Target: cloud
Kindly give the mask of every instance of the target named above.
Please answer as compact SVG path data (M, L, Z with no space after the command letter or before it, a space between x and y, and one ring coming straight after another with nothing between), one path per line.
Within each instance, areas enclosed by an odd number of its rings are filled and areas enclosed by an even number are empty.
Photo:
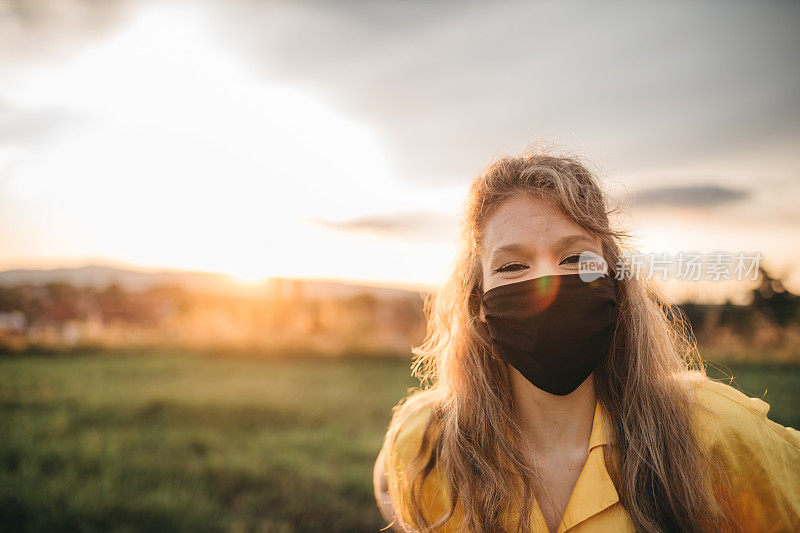
M269 76L277 76L320 88L335 106L376 126L393 153L399 176L418 185L465 182L498 151L512 151L521 144L540 139L566 145L624 170L671 166L683 162L726 157L780 143L789 147L800 138L800 66L794 54L800 45L800 3L734 3L724 8L714 3L696 3L690 8L674 4L511 2L455 4L447 2L335 2L271 3L241 1L239 10L226 8L218 20L227 21L226 41L239 48Z
M630 204L636 207L653 206L682 207L709 207L732 203L751 197L752 191L715 185L694 185L688 186L662 187L638 191L630 195Z
M26 61L55 60L62 59L78 49L91 43L93 39L117 28L130 12L130 8L143 3L130 0L110 0L99 2L88 0L0 0L0 68L23 65Z
M213 13L217 38L266 78L313 88L333 107L373 128L389 149L398 178L422 187L467 182L494 156L539 139L563 144L594 160L628 172L738 154L766 146L784 146L787 154L800 139L800 66L793 52L800 47L800 4L794 3L695 3L689 11L681 4L610 4L543 2L409 2L219 0L185 5ZM128 0L97 2L85 0L0 0L0 85L4 67L44 54L53 61L92 45L92 40L151 2Z
M345 232L368 233L397 238L419 240L453 240L458 227L458 217L432 211L422 210L384 214L378 214L337 221L317 219L311 221L329 228Z
M16 144L34 146L58 136L69 126L81 121L84 117L60 108L45 108L23 109L6 103L0 99L0 145L12 145Z
M36 67L56 67L83 51L92 47L99 38L114 33L139 4L133 0L110 0L99 2L88 0L0 0L0 150L11 148L34 150L41 148L49 141L71 133L71 129L85 122L87 117L53 105L21 105L7 94L21 75ZM0 165L7 166L12 163L0 161Z

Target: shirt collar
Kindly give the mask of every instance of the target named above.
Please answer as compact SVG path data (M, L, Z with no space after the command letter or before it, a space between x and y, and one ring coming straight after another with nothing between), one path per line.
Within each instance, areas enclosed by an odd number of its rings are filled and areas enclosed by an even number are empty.
M608 443L608 435L606 429L606 415L598 398L596 404L589 444L588 456L574 488L557 531L561 533L568 530L577 524L604 510L619 501L619 496L606 468L605 461L605 447Z
M557 533L562 533L613 505L619 501L619 496L607 470L605 464L605 446L609 444L606 426L606 414L598 398L596 403L589 443L588 455L564 512ZM534 498L533 522L530 529L538 533L547 533L547 528L538 502Z
M594 447L608 444L608 439L606 429L606 423L604 410L601 403L598 398L596 402L589 444L589 451L591 451Z

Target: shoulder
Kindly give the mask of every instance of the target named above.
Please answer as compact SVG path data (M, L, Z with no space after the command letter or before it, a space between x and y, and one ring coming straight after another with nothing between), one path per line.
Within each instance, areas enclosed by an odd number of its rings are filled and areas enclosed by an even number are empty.
M414 458L425 444L430 445L430 442L425 442L425 433L434 415L434 407L432 403L417 402L413 405L403 406L395 414L386 437L386 448L388 465L394 469L403 468Z
M794 530L800 527L800 431L778 423L768 418L769 404L758 398L751 397L728 384L705 378L694 382L695 421L708 458L721 470L717 474L724 473L729 483L721 483L720 478L716 478L715 490L718 495L724 495L733 515L749 530Z
M768 418L770 405L762 399L749 396L728 384L708 378L694 380L694 397L696 408L695 415L702 433L710 441L737 439L753 444L760 444L772 443L793 448L800 454L800 431L794 428L783 426Z
M436 404L421 398L414 398L405 404L397 407L384 442L384 456L387 484L392 501L403 522L413 523L410 514L410 506L414 505L411 498L417 480L422 484L417 487L419 499L416 504L423 515L431 523L445 516L450 506L450 492L442 474L440 465L436 464L429 465L433 445L441 430L436 411ZM436 531L451 531L449 525Z

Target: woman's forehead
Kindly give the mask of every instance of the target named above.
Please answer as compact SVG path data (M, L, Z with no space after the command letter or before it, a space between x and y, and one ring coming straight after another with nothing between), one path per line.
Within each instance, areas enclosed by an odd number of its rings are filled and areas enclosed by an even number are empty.
M568 236L581 236L591 241L595 241L594 237L567 217L552 202L525 194L521 194L510 198L499 205L487 219L483 234L483 252L491 255L495 249L516 245L524 247L549 247Z

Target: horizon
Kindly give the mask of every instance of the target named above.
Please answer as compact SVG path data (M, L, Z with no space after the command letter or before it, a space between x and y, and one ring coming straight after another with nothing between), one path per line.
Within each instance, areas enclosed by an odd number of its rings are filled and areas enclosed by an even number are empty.
M185 269L159 266L144 266L120 262L93 259L88 261L58 262L54 264L42 263L38 267L6 268L0 270L0 274L17 271L35 271L50 272L60 270L78 270L91 268L110 269L147 275L176 274L217 276L243 290L251 289L256 290L266 287L271 281L300 281L305 282L338 284L371 289L385 289L423 293L435 293L439 285L406 283L389 280L369 280L331 277L265 276L257 278L245 278L224 272L208 270ZM751 292L758 286L759 280L721 282L735 288L726 292L715 292L702 288L702 284L716 284L720 281L665 281L657 281L658 287L663 290L672 304L681 305L691 303L713 305L728 303L739 305L746 305ZM675 288L670 283L700 284L701 288L696 290ZM775 279L785 282L780 276L768 270L766 271ZM794 291L784 283L785 289L794 294Z

